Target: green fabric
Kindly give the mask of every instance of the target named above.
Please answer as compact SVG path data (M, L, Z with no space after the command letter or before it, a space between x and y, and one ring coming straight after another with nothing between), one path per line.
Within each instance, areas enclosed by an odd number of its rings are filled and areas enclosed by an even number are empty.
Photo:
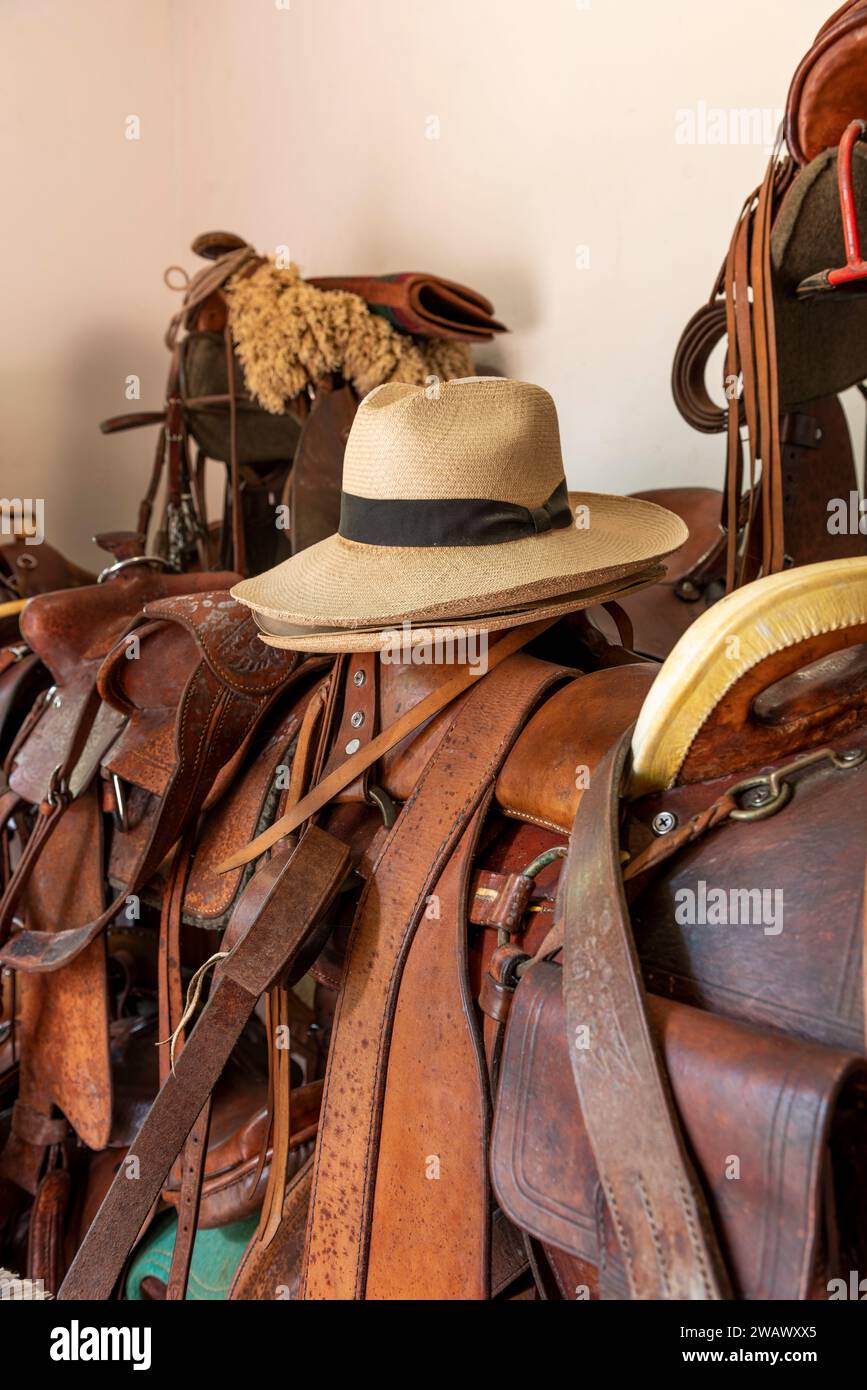
M300 433L300 424L291 414L272 414L248 398L238 402L238 460L240 464L289 461L293 458ZM189 333L183 340L181 351L181 388L184 399L228 394L228 378L224 335L205 331ZM188 426L196 441L209 458L226 463L230 461L229 405L185 409ZM243 366L235 356L236 389L243 395L247 392Z
M244 1220L214 1229L199 1230L196 1235L186 1296L188 1300L209 1301L224 1300L241 1257L257 1226L258 1214ZM177 1214L169 1213L153 1223L134 1256L127 1276L125 1296L128 1301L142 1301L140 1289L144 1277L153 1276L165 1283L168 1278L177 1227Z

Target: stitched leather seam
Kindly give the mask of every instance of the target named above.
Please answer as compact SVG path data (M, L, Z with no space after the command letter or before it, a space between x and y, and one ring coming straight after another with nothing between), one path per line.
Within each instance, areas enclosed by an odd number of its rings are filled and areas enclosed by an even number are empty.
M438 880L441 871L440 867L457 828L464 822L471 807L480 803L500 764L504 749L517 738L518 727L513 727L503 736L488 760L484 779L478 788L465 799L454 817L431 862L431 870L413 904L388 984L388 1001L393 998L395 981L400 979L408 950L408 937L426 896L427 887ZM360 1253L360 1262L356 1283L356 1293L363 1292L361 1285L365 1275L367 1259L367 1242L365 1238L372 1195L370 1191L370 1167L374 1137L372 1130L368 1135L364 1169L364 1189L362 1216L362 1239L364 1246ZM375 1095L380 1093L384 1068L383 1043L389 1011L385 1010L381 1019L377 1053L377 1063L375 1075ZM435 752L410 799L413 804L433 770L454 729L454 723ZM534 692L533 704L539 701L548 681ZM396 842L392 838L384 851L380 864ZM498 690L495 698L501 698Z
M543 817L535 816L518 810L514 808L499 806L502 813L508 817L539 826L569 836L569 829Z
M399 825L408 820L423 788L453 744L454 729L458 719L473 704L469 701L462 705L426 767L404 807ZM357 1252L356 1277L356 1293L364 1276L367 1255L366 1228L372 1195L370 1191L370 1167L373 1142L379 1136L369 1132L364 1158L361 1223L361 1239L365 1247ZM372 871L356 909L356 921L360 924L367 901L377 875L398 841L403 844L402 834L390 837ZM432 860L431 871L416 899L409 921L414 919L443 851L454 833L454 827L472 801L472 797L464 802L446 837L441 843ZM538 683L527 702L530 709L540 700L547 689L565 676L565 668L556 667L547 671L545 680ZM485 785L491 780L504 747L517 736L517 724L501 740L490 760L491 771L480 783L476 799L484 794ZM382 1037L387 1021L384 1013L380 1026L377 1063L373 1078L374 1096L381 1091L382 1066ZM324 1133L329 1112L331 1067L325 1077L320 1119L320 1136ZM315 1212L320 1165L316 1156L311 1197L311 1216ZM387 986L390 1000L395 975L405 956L407 947L404 941ZM340 994L332 1026L332 1039L336 1036L343 1011L344 993ZM305 1250L305 1268L302 1291L306 1290L308 1279ZM308 1231L308 1245L312 1226L312 1219ZM404 932L404 938L410 933L411 927Z

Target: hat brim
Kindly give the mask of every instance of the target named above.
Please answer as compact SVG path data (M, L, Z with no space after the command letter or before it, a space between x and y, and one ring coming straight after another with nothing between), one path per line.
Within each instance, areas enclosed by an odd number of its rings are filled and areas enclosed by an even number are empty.
M641 572L679 548L688 537L688 528L678 516L653 502L604 494L570 493L571 509L589 523L495 545L428 548L358 544L335 535L303 551L264 574L238 583L231 595L265 617L306 628L370 628L424 620L456 619L481 612L494 613L599 587Z
M461 625L445 621L363 629L332 628L316 630L299 626L278 634L259 629L261 640L273 647L307 653L332 654L376 651L393 653L400 659L410 659L414 647L439 644L462 650L471 635L493 632L559 617L633 593L659 581L665 574L664 566L657 565L637 575L548 601L540 600L531 605L506 611L467 616Z

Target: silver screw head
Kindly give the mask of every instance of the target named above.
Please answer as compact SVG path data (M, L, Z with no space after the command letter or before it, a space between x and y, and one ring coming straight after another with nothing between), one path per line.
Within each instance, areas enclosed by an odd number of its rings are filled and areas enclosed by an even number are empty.
M746 805L755 807L759 807L768 802L772 794L769 786L758 786L747 791L743 796L743 800Z
M671 832L677 826L677 817L672 813L668 811L662 811L653 818L652 825L652 829L655 834L659 836L665 835Z
M355 710L350 717L350 723L353 728L360 728L364 723L365 716L362 710Z
M366 682L366 672L363 670L356 670L353 675L353 682L356 687L362 687Z

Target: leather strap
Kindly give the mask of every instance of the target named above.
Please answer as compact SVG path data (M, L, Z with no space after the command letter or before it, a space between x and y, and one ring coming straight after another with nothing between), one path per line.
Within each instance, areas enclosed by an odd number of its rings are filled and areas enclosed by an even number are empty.
M632 729L623 735L598 768L579 806L560 889L560 910L564 920L563 988L570 1058L587 1131L607 1205L618 1236L633 1299L714 1300L730 1297L726 1273L707 1207L684 1145L665 1070L649 1027L644 990L621 877L619 857L619 797Z
M212 1099L209 1095L185 1143L182 1158L181 1182L177 1205L177 1227L165 1297L169 1301L185 1300L198 1222L211 1118Z
M371 1246L365 1293L366 1299L485 1300L490 1297L490 1191L487 1161L491 1106L486 1063L467 970L467 905L470 871L492 792L487 793L435 887L437 915L422 914L401 981L389 1054L371 1231Z
M356 753L350 756L265 832L217 866L218 872L224 872L252 861L296 829L390 750L482 678L486 672L466 666L453 679L431 693ZM558 619L548 619L514 629L489 649L487 674L491 674L502 662L547 630Z
M316 827L311 827L298 845L275 855L251 880L236 907L233 926L243 934L221 965L212 992L166 1083L162 1087L79 1250L57 1297L64 1299L109 1299L129 1252L185 1140L212 1091L260 996L287 974L298 959L312 931L333 900L347 872L350 857L347 848ZM129 1178L131 1156L138 1160L138 1178Z
M566 676L565 670L516 654L479 681L460 708L397 819L359 901L334 1020L315 1160L313 1193L301 1297L327 1299L364 1298L381 1119L392 1028L404 964L429 896L464 830L491 784L521 727L546 690Z

